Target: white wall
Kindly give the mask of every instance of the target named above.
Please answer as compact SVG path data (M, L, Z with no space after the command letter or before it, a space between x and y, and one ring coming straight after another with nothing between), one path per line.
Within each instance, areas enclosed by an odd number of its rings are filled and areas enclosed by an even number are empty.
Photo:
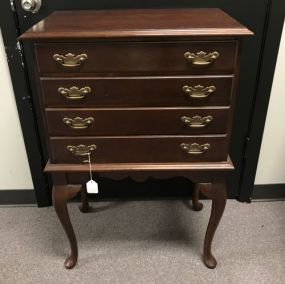
M273 81L269 106L266 121L261 149L255 181L255 184L270 184L285 183L285 23L284 21L283 31L279 49L278 58Z
M0 131L1 135L0 140L0 190L15 189L32 189L33 185L27 158L20 125L12 86L2 37L1 30L0 31L0 81L1 85L0 98Z

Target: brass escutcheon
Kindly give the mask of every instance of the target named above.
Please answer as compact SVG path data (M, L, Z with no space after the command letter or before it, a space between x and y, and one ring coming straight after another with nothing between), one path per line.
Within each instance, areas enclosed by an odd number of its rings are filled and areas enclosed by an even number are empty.
M184 122L188 127L193 128L200 128L204 127L210 123L213 119L214 118L210 115L202 117L197 115L196 115L192 117L186 116L182 116L181 118L182 122Z
M91 92L91 88L89 86L85 86L85 87L79 89L78 87L74 86L73 86L69 88L60 87L58 88L58 92L66 98L72 100L77 100L85 98L86 95Z
M186 93L189 98L199 99L202 98L206 98L210 95L215 92L216 88L215 86L209 86L205 87L201 85L197 85L193 87L192 86L184 85L182 89L184 93Z
M219 57L219 53L216 51L209 53L203 52L205 51L201 51L196 53L186 52L184 55L184 56L192 65L197 66L202 66L200 67L206 66L210 64L214 61Z
M79 130L81 129L85 129L91 124L94 122L94 118L93 117L83 118L79 117L71 118L64 117L66 118L63 118L63 122L67 125L73 129Z
M192 144L186 143L181 143L180 146L187 154L195 155L199 155L205 153L209 148L210 150L211 145L208 143L203 144L193 143Z
M77 156L87 156L91 154L92 152L96 150L97 146L95 144L89 145L87 145L81 144L77 146L73 145L69 145L65 148L74 155Z
M55 54L53 55L53 59L60 64L65 67L71 68L76 67L81 65L81 63L87 60L87 54L84 53L79 55L75 55L71 53L67 53L66 55Z

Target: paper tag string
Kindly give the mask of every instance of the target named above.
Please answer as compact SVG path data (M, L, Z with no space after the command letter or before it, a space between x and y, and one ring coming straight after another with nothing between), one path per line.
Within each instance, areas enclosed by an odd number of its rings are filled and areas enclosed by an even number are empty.
M90 179L86 184L87 193L98 194L98 185L93 179L92 173L91 160L90 153L88 153L88 157L89 169Z
M91 164L91 160L90 153L88 153L88 158L89 168L90 180L93 180L92 171Z

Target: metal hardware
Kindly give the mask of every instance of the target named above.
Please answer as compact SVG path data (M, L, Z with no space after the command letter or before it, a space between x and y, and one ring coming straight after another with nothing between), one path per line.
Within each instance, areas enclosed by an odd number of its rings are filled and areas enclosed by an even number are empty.
M87 156L91 154L92 152L96 150L97 146L95 144L89 145L85 145L81 144L77 146L73 145L69 145L65 148L69 151L74 155L77 156Z
M37 13L41 7L42 3L42 1L40 0L22 0L21 3L22 8L26 11L29 12L33 13Z
M184 143L180 144L180 147L189 154L197 155L205 153L209 148L210 150L211 145L208 143L203 144L193 143L191 144L187 143Z
M196 53L186 52L184 55L184 56L188 61L192 63L192 65L199 66L205 66L210 64L219 57L219 53L216 51L210 53L206 53L202 51Z
M213 117L209 115L209 116L202 117L197 115L196 116L190 117L186 116L182 116L181 118L182 122L184 122L188 127L193 128L200 128L204 127L208 124L213 120Z
M197 85L193 87L192 86L184 85L182 89L188 96L188 97L193 98L206 98L213 93L216 89L216 87L215 86L211 86L205 87L201 85Z
M10 0L10 4L12 12L16 12L14 0Z
M85 98L86 94L90 93L91 92L91 88L88 86L79 89L79 88L74 86L70 88L59 87L58 90L58 92L66 98L72 100L77 100Z
M93 117L83 118L79 117L71 118L65 118L67 117L63 118L63 122L67 125L73 129L84 129L88 128L88 126L94 122L94 118Z
M73 55L75 54L69 53L65 55L55 54L53 55L53 59L60 64L65 67L73 68L81 65L81 63L87 60L87 54Z

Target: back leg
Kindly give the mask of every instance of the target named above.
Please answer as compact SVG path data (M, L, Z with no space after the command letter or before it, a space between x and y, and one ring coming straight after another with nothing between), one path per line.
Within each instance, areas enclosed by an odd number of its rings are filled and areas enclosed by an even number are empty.
M202 210L203 206L203 204L199 202L199 192L200 192L199 188L199 184L195 184L195 185L192 196L192 207L194 211L198 211Z
M81 204L79 206L79 210L83 213L87 213L89 211L90 207L89 205L87 191L86 186L82 186L81 195Z

